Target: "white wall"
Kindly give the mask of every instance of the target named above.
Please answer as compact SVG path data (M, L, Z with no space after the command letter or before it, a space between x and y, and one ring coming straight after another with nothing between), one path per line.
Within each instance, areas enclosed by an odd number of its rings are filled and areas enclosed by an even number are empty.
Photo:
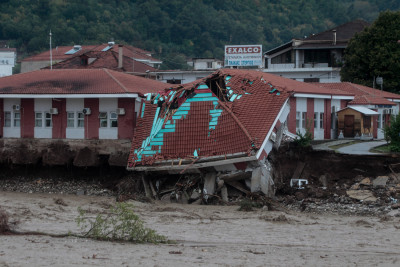
M109 121L111 111L115 112L118 107L118 100L117 98L113 98L111 99L99 99L99 112L108 112L108 119ZM100 127L99 130L99 139L118 139L118 129L117 127L111 128L109 123L107 128L104 128Z
M43 113L43 117L45 116L44 112L49 112L52 107L52 99L35 99L34 102L34 112L41 112ZM41 125L44 127L34 127L34 137L37 138L52 138L52 127L45 127L45 121L42 117L43 124Z
M8 76L12 75L12 70L15 65L15 63L16 53L12 51L0 51L0 77Z
M21 131L20 127L14 127L13 120L14 122L14 116L13 105L20 105L20 99L4 99L4 111L12 112L11 113L11 127L4 127L3 128L3 137L13 138L20 138L21 136ZM3 127L4 126L4 118L5 117L1 118L1 123L3 123ZM19 110L20 114L22 114L22 110Z
M66 109L67 113L70 112L74 112L75 114L75 127L77 124L77 112L81 112L84 108L84 99L66 99ZM85 128L80 128L76 127L72 128L67 126L66 131L66 138L69 139L84 139L85 137L85 133L84 135ZM85 116L85 126L87 123L87 116Z

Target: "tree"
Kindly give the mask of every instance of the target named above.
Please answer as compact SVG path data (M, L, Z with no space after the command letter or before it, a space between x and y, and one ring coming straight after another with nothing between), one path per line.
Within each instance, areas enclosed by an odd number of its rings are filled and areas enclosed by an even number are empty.
M395 152L400 152L400 114L395 116L392 115L390 119L390 123L385 126L384 128L384 132L385 138L389 143L389 145L390 151Z
M366 28L361 32L353 37L350 41L348 46L345 51L344 60L345 64L341 71L342 81L348 81L361 84L368 86L372 86L374 77L383 76L383 90L400 93L400 90L400 59L400 11L394 12L390 11L381 12L377 19L371 26Z

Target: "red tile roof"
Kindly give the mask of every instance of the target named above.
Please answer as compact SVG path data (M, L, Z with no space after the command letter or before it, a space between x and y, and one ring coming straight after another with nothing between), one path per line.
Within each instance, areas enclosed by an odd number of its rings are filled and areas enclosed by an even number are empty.
M95 51L91 51L84 53L79 54L53 65L52 68L55 69L88 69L105 68L121 72L130 72L145 73L148 71L156 71L156 69L148 65L138 61L132 59L126 56L123 56L123 68L118 68L119 57L118 53L112 50L103 52ZM94 61L87 65L82 64L81 58L85 56L89 57L87 58L95 59ZM49 66L43 69L50 69L50 66Z
M331 90L346 92L355 96L354 100L348 104L359 105L394 105L394 103L387 99L400 99L400 95L384 91L379 90L365 86L352 83L348 82L344 82L340 83L320 83L315 85Z
M238 69L220 69L221 73L225 73L227 72L237 74L242 76L244 75L248 75L248 77L258 78L262 78L267 81L275 85L280 87L285 90L292 93L312 94L333 95L339 95L346 96L354 94L343 91L329 89L320 87L317 83L306 83L278 76L273 74L256 71L250 71Z
M52 60L57 61L61 61L69 58L75 55L76 54L68 55L64 54L73 48L73 46L59 46L57 47L52 49ZM23 59L22 62L27 61L50 61L50 50L47 50L43 52ZM84 46L83 45L81 51L85 51L87 52L98 46L92 45L88 46Z
M67 70L42 70L8 76L0 78L0 95L3 94L115 94L134 93L143 94L153 92L157 92L165 88L166 84L161 82L123 73L105 69L89 69L85 70L77 69L69 69Z
M160 160L169 159L193 159L196 152L200 157L206 157L226 155L237 153L245 153L250 154L260 149L262 144L284 104L291 94L291 90L286 90L284 82L290 80L280 78L278 83L264 78L274 79L274 75L265 75L261 72L227 69L216 72L200 81L166 90L157 95L168 99L161 104L149 101L144 102L144 109L139 117L128 164L129 169L136 165L148 165ZM176 110L168 108L175 102L179 105Z
M59 46L52 49L52 59L55 61L61 61L75 56L80 54L85 53L92 51L97 51L97 52L101 51L109 45L107 44L103 44L99 45L82 45L80 50L73 54L68 55L64 54L73 48L73 46ZM151 53L142 49L127 45L124 45L124 55L132 58L146 60L153 62L160 62L160 60L150 57ZM47 50L42 53L25 58L21 61L50 61L50 52L51 51ZM111 50L118 53L118 44L114 44Z

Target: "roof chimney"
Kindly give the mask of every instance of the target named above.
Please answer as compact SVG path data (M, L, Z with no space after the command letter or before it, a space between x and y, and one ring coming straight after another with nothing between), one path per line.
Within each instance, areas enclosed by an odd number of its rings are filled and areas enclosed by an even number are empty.
M336 33L336 29L334 29L333 31L332 29L333 35L333 45L336 45L337 38Z
M123 66L123 45L120 44L119 47L119 53L118 64L118 68L122 68Z

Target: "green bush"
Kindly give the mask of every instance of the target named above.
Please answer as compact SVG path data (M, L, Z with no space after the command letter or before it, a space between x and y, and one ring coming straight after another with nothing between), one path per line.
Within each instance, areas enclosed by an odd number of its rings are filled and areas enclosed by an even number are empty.
M310 146L312 140L313 140L311 132L307 130L305 134L303 134L298 130L296 133L297 137L294 141L294 143L301 147L306 147Z
M143 221L133 211L133 205L126 203L117 203L116 205L110 208L108 214L99 214L94 218L88 218L85 211L79 207L78 209L79 215L76 220L78 225L83 232L83 237L93 238L98 240L119 241L126 241L138 243L154 243L167 242L167 237L158 234L153 230L145 227Z
M400 117L399 115L395 116L392 115L390 119L390 123L384 126L383 130L384 132L385 140L389 143L390 151L395 152L400 152Z

